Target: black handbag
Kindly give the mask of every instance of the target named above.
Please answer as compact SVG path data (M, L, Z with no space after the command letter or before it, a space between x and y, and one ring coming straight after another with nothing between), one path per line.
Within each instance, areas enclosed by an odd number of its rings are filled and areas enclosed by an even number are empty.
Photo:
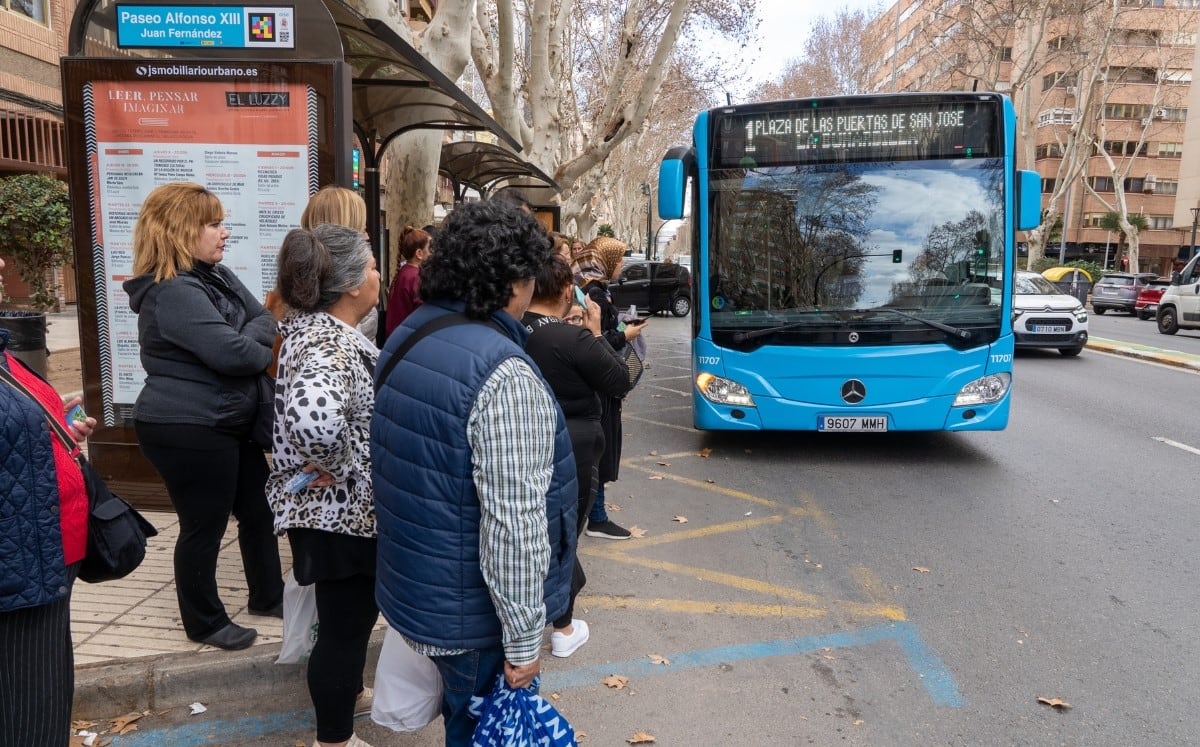
M89 509L86 554L80 566L78 577L85 582L95 583L123 578L137 568L143 561L148 538L158 535L155 527L123 499L111 492L95 469L83 455L79 454L75 459L82 473L88 498ZM26 395L41 407L51 428L70 453L76 449L77 445L60 420L52 413L8 371L0 366L0 375L9 385Z

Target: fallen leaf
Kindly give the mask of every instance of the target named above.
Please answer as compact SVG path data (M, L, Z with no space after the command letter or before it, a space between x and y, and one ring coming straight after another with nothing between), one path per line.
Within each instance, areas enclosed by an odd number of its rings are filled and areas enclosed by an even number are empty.
M130 733L134 732L138 730L138 726L135 724L130 724L125 727L116 733L120 736L124 736Z
M704 448L699 452L699 456L703 458L708 458L712 452L712 448Z
M670 660L660 655L656 654L647 654L648 658L650 659L653 664L666 666L670 664Z
M618 690L625 687L628 683L628 678L617 674L611 674L600 681L610 688Z
M629 528L630 533L632 538L641 538L647 535L647 530L642 529L634 525Z
M654 475L649 477L650 480L663 480L664 478L663 476L659 475Z
M561 699L561 695L559 693L555 692L550 694L550 698L555 701L557 701Z
M295 740L293 747L308 747L307 743L305 741L297 740L296 742Z
M655 743L657 738L647 733L640 731L634 733L631 737L626 740L627 743L632 744L638 744Z
M930 569L925 567L919 566L915 566L911 570L921 573L930 573Z
M862 725L865 722L861 719L857 719L852 723L856 726Z
M650 457L651 456L658 456L658 452L655 450L653 450L649 452Z
M1071 705L1067 703L1060 697L1055 697L1049 698L1042 696L1038 696L1036 701L1059 710L1071 709Z
M108 731L119 733L129 725L143 717L143 714L138 712L131 712L124 715L111 719Z
M616 511L618 512L623 510L621 505L609 502L606 502L606 506L607 510L612 511Z
M97 724L95 721L83 720L72 720L70 723L70 729L74 731L89 729Z
M588 734L582 731L576 730L575 735L577 741L581 741L587 738Z
M656 463L660 466L666 467L670 467L672 465L669 463L660 461Z
M688 519L684 516L680 515L673 516L673 521L680 523L688 523Z

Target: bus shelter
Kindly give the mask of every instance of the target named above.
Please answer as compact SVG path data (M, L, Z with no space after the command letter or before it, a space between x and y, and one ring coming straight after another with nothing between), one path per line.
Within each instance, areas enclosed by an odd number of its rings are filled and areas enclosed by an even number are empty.
M143 198L157 185L175 180L203 183L223 200L231 233L224 262L261 298L274 286L275 260L283 236L297 224L309 196L324 184L352 185L356 157L365 165L364 189L370 230L380 259L378 156L394 136L415 129L487 130L516 149L518 143L456 86L381 21L363 17L338 0L291 0L285 5L166 4L141 0L86 0L77 7L70 32L69 54L61 60L77 274L85 408L100 422L90 441L90 457L115 490L140 507L167 507L160 480L138 451L131 410L143 383L136 322L121 285L132 273L132 232Z

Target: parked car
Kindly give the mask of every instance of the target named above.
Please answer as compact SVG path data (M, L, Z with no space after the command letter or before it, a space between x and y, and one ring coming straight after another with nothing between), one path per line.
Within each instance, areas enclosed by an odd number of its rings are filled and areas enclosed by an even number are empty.
M1094 312L1101 315L1110 310L1124 311L1132 314L1136 313L1135 308L1138 293L1158 276L1153 273L1111 273L1101 277L1092 290L1092 306Z
M1041 348L1055 348L1064 356L1075 356L1081 352L1088 339L1088 318L1086 309L1075 297L1062 291L1053 283L1036 272L1020 271L1015 275L1013 306L1013 328L1016 347Z
M1200 255L1194 255L1181 271L1173 272L1170 285L1166 288L1159 300L1156 315L1158 332L1172 336L1180 329L1200 329Z
M690 273L687 268L674 263L651 261L626 261L617 279L609 284L613 305L622 310L636 304L639 315L652 314L667 311L678 317L686 316L690 311L692 302Z
M1163 278L1158 278L1151 281L1139 291L1135 304L1135 312L1141 321L1155 318L1159 301L1165 290L1170 284L1170 280Z

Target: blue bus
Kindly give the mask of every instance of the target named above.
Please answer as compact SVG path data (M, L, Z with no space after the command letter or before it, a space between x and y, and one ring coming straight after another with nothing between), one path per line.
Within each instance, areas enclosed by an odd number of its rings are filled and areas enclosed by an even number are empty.
M705 430L783 430L846 432L1001 430L1009 415L1014 340L1011 323L1015 233L1040 223L1040 176L1014 167L1015 114L1010 101L1001 94L954 92L817 98L721 107L698 115L690 148L669 149L660 166L658 197L660 218L678 219L690 212L693 283L692 350L694 427Z

